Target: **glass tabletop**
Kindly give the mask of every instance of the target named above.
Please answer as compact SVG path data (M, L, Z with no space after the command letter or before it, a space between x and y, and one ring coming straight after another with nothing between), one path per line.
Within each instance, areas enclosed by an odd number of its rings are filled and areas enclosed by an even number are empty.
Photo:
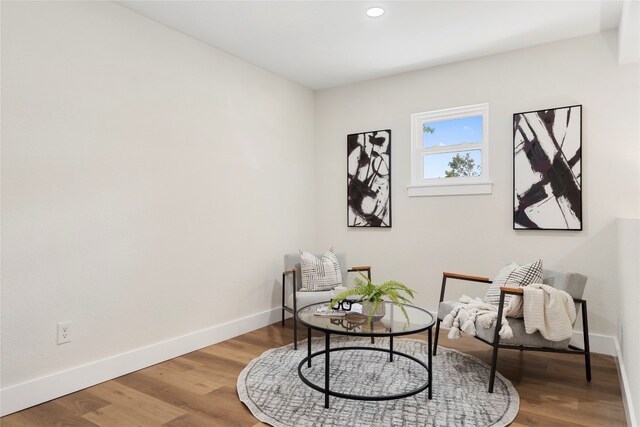
M358 314L348 314L338 317L333 317L317 315L318 309L327 306L328 302L309 305L298 310L298 320L304 325L312 329L345 335L382 336L395 336L415 333L427 330L435 324L435 317L429 312L421 308L410 305L404 305L409 321L408 323L400 308L389 302L385 302L385 315L379 320L372 320L370 325L366 315Z

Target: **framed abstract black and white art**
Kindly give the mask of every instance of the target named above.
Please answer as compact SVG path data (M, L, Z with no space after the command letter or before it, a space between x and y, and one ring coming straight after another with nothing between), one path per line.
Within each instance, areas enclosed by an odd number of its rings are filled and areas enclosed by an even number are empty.
M514 179L513 228L517 230L525 229L582 231L582 192L581 131L582 105L570 106L513 114Z
M348 227L391 227L391 130L387 129L347 135L347 189Z

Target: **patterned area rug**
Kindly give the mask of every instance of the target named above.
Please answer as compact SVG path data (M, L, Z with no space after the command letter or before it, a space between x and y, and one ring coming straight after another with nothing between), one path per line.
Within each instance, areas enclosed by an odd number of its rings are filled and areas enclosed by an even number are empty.
M437 356L433 358L434 383L432 400L427 400L427 390L405 399L382 401L361 401L330 397L330 408L324 409L324 394L305 385L298 376L298 364L307 355L306 341L301 341L296 352L292 344L267 351L249 363L239 376L237 386L240 399L260 421L276 426L462 426L505 426L513 421L519 409L519 396L512 384L497 372L494 393L487 392L490 367L474 357L449 349L439 347ZM396 394L416 389L426 381L426 369L404 357L395 357L393 363L388 363L388 353L365 350L346 350L331 353L331 390L344 393L365 395ZM393 349L426 360L426 342L409 339L395 339ZM312 383L322 386L324 382L324 355L314 358L311 368L303 367L303 373ZM371 346L369 339L334 336L330 347ZM312 351L324 350L324 338L313 338ZM375 347L388 348L388 339L376 339Z

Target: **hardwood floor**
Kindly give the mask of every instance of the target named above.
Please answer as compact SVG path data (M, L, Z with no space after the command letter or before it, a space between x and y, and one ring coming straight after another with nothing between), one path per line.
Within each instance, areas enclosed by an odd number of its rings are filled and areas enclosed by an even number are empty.
M284 329L278 323L269 326L60 398L1 418L0 423L3 427L22 426L243 426L263 426L239 401L236 391L236 378L248 362L268 349L292 342L290 322ZM582 357L569 355L504 350L500 352L498 370L513 383L520 395L520 411L512 426L622 426L626 424L615 362L612 357L594 354L592 358L593 381L586 383ZM443 333L439 344L471 354L486 362L490 362L491 347L467 336L452 342Z

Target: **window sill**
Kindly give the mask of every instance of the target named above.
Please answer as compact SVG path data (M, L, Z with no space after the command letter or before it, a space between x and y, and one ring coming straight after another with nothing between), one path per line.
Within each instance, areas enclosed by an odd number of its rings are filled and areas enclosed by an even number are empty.
M492 193L492 184L491 180L471 183L456 183L418 184L409 185L407 188L409 197L436 196L471 195L488 194Z

